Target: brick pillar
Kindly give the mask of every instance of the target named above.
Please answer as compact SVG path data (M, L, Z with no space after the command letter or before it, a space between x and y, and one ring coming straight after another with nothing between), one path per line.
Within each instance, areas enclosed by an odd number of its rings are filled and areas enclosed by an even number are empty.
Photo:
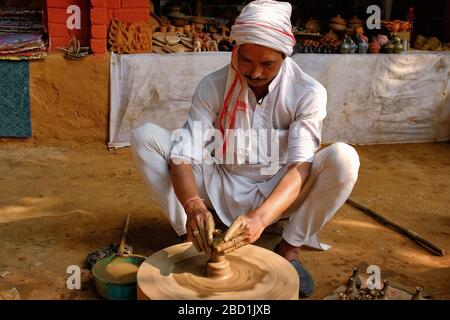
M73 34L80 40L82 46L86 46L89 45L89 24L90 26L89 4L90 0L47 0L46 14L46 18L50 40L50 50L56 51L58 47L63 47L67 45ZM76 5L80 7L81 29L68 30L66 22L71 15L71 13L67 13L67 8L72 5Z
M90 19L91 17L91 38L90 43L91 49L94 54L102 54L106 53L107 49L107 36L108 24L107 5L110 0L91 0Z

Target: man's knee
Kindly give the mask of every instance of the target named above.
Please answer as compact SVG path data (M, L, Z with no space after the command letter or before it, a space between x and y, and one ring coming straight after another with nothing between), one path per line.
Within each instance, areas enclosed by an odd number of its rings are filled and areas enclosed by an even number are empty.
M156 137L158 137L158 133L161 129L161 127L155 124L151 123L146 123L133 130L130 140L130 144L133 149L137 149L140 146L144 146L148 147L149 146L151 141Z
M342 142L338 142L330 146L331 157L333 160L334 164L337 168L339 173L343 173L346 178L350 178L355 181L357 180L360 163L359 157L355 149L351 146Z

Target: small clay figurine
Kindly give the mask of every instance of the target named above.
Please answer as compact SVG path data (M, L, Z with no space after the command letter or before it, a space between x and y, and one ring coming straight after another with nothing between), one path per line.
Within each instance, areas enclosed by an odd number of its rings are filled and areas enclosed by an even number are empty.
M194 43L193 52L200 52L202 49L202 42L201 40L197 35L194 39Z
M345 294L350 298L348 299L352 300L357 296L359 292L357 288L356 287L355 278L351 277L348 281L346 291L345 289Z
M216 41L212 39L210 39L208 51L218 51L218 45Z
M384 284L382 289L381 290L380 294L384 295L386 297L390 296L389 295L390 287L389 280L384 280L383 282Z
M351 270L353 270L353 273L351 277L352 278L356 279L355 280L355 282L356 288L360 289L361 287L361 281L359 276L359 272L357 268L355 267Z
M340 293L339 294L339 299L342 300L349 300L346 294L342 292Z
M423 293L423 288L421 287L416 287L416 291L414 295L412 296L411 300L426 300L423 296L422 291Z

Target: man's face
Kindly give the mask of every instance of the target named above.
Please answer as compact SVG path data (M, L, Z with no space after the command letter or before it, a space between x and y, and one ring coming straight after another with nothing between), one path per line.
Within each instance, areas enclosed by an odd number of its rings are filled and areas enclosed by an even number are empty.
M253 44L243 44L239 47L238 54L238 68L242 75L244 75L248 83L251 88L257 88L264 87L270 83L277 75L280 69L284 59L282 53L273 49L264 46Z

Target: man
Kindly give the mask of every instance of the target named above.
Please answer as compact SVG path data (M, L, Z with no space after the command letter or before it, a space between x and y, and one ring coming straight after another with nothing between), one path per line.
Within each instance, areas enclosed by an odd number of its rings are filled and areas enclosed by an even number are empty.
M318 233L344 203L356 182L360 161L355 150L346 144L336 143L320 151L322 122L326 114L326 89L305 73L290 59L295 41L290 23L291 7L290 3L265 0L256 0L246 6L232 28L231 37L236 43L230 64L224 68L206 76L200 82L193 97L188 119L184 126L183 139L179 139L169 131L153 124L145 124L133 132L131 142L138 168L151 191L154 201L160 206L179 236L186 235L199 251L210 252L215 225L210 210L214 209L221 221L229 226L224 239L217 249L226 253L257 240L266 227L281 218L290 217L275 251L292 263L300 277L300 297L308 297L313 291L313 280L298 258L299 248L304 245L326 250L327 246L319 242ZM201 132L217 129L221 134L208 141L219 147L210 152L199 152L194 146L199 142L194 130L200 127ZM248 160L268 140L277 152L271 153L269 163L274 170L267 170L268 162L252 162ZM264 132L255 139L253 135L244 135L251 130ZM214 161L204 161L204 154L209 154ZM225 161L231 153L233 162ZM268 131L269 137L262 139ZM201 142L202 149L207 145Z

